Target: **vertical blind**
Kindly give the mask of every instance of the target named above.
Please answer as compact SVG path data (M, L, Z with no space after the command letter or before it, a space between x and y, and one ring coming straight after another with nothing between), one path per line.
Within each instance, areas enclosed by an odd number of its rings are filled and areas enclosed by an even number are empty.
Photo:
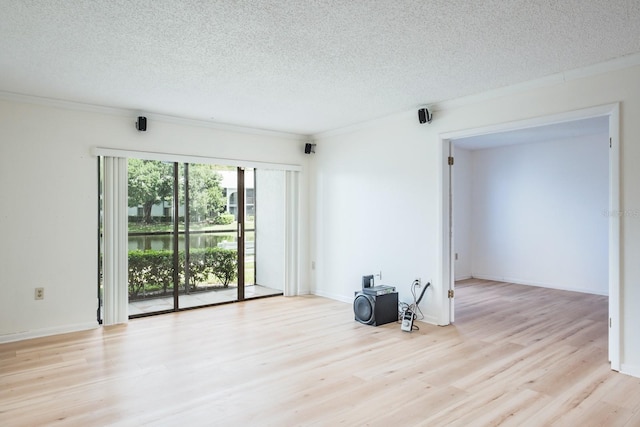
M127 322L128 318L128 250L127 210L128 204L127 185L128 175L126 158L110 157L104 157L104 166L103 223L104 248L103 259L103 284L104 288L103 309L103 324L110 325Z
M293 296L298 295L299 291L300 276L299 274L300 270L299 265L300 260L299 253L299 219L300 215L299 208L299 173L294 171L286 171L285 184L285 266L285 277L284 296Z

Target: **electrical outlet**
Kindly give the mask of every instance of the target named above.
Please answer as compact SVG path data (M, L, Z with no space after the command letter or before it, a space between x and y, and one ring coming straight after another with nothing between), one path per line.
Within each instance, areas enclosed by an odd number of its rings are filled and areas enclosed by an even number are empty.
M416 282L417 282L417 287L421 287L421 279L422 278L418 277L413 281Z
M35 292L34 299L37 300L43 300L44 298L44 288L42 287L38 287L40 288L35 288Z

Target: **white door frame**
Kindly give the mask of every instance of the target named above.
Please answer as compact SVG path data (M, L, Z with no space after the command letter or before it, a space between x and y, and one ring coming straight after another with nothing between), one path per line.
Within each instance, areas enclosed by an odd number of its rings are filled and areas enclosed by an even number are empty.
M446 325L453 321L455 314L453 298L449 299L447 290L454 291L454 254L453 235L454 231L452 198L453 178L453 167L448 166L448 158L453 149L450 142L455 139L535 127L577 120L608 116L609 120L609 135L611 143L609 154L609 231L608 236L609 244L608 259L609 281L609 359L613 370L620 371L620 355L621 343L620 338L621 320L620 296L621 292L620 275L620 129L620 110L619 103L615 103L568 112L518 121L459 131L447 132L439 135L442 158L442 227L442 282L445 289L442 296L439 324Z

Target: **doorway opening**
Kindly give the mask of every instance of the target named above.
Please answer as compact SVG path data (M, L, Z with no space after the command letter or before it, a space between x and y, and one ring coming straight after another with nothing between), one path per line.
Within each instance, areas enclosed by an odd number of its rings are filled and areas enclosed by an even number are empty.
M620 370L620 341L619 276L619 159L619 106L615 104L536 119L441 135L443 151L443 255L443 285L450 290L443 295L441 324L449 324L455 320L455 284L457 263L456 258L460 259L460 254L455 242L457 229L456 218L455 187L458 161L456 154L457 140L462 153L464 149L473 148L472 144L486 148L489 141L499 141L501 136L509 134L517 139L540 129L569 129L573 123L605 126L605 137L602 143L607 144L608 162L604 185L607 191L605 209L589 212L591 216L599 216L598 220L605 223L600 248L604 245L605 270L604 275L606 286L602 289L583 289L589 292L608 295L609 327L609 359L613 370ZM503 251L501 255L513 269L500 271L497 277L490 277L491 261L483 259L476 263L476 273L466 274L471 277L486 275L487 279L504 278L501 281L518 283L515 279L524 267L513 255L519 248L499 240L510 233L524 237L529 233L532 241L537 238L535 228L527 227L527 221L521 221L522 225L519 229L513 229L485 237L498 239L492 243ZM517 212L493 212L494 216L488 219L497 221L496 227L500 226L500 217L512 216L512 226L517 227L518 220L553 210L553 206L541 206L538 212L526 212L527 203L516 205ZM509 192L521 176L499 179L500 191ZM558 150L557 155L568 171L577 159L564 155ZM558 263L562 263L564 257L570 257L575 254L562 252L562 242L558 242ZM563 202L558 206L571 206L571 195L562 195L558 199ZM519 165L513 164L506 170L517 171L520 165L526 173L527 161ZM554 244L552 239L545 245L537 244L544 250L553 251ZM481 172L474 176L474 185L484 185L475 181L487 177ZM583 222L585 212L579 212L573 222ZM479 160L486 167L490 167L491 162L499 159ZM526 197L528 191L536 191L532 188L523 189L519 197ZM553 226L555 218L550 214L546 224ZM552 156L554 147L544 147ZM513 161L514 157L505 156L505 161ZM534 158L540 153L526 153ZM494 181L497 176L488 174ZM458 273L458 279L465 276ZM480 246L476 250L484 250Z

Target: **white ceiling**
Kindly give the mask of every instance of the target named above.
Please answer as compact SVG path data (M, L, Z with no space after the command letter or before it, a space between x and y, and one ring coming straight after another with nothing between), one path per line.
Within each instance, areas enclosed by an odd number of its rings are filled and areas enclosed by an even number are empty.
M626 56L640 52L640 1L636 0L341 0L222 0L214 1L192 0L0 0L0 91L44 97L303 134L313 134L342 127L424 105L475 94Z
M455 147L470 150L493 148L501 146L529 143L534 143L554 141L582 137L589 135L608 135L609 127L609 116L602 116L593 118L577 120L515 130L462 138L453 140Z

